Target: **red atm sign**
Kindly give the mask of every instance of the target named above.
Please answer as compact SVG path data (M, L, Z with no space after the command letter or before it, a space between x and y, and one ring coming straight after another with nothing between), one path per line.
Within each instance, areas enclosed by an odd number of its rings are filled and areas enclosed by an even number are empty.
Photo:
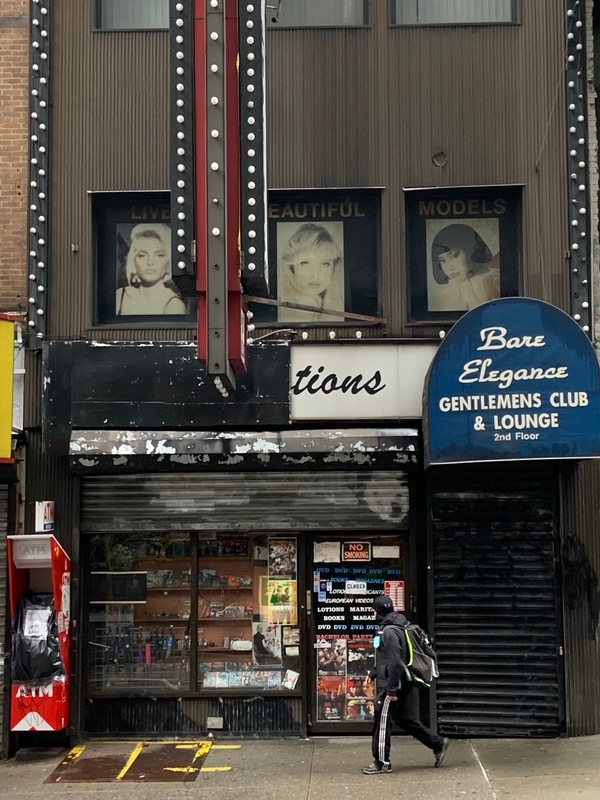
M371 561L371 544L368 542L344 542L342 549L342 561Z

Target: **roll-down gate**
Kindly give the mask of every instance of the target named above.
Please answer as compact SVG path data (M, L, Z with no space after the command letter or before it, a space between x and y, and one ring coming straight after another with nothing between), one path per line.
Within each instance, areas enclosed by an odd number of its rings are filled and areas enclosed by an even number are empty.
M432 479L435 638L441 672L437 690L438 725L440 732L476 736L555 736L560 732L562 715L561 670L558 634L560 620L556 574L558 549L555 501L558 486L551 476L533 467L527 470L454 467L435 472Z

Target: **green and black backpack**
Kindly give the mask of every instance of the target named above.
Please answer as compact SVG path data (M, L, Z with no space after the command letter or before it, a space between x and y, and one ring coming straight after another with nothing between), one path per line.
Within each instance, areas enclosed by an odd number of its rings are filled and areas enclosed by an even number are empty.
M417 624L409 623L401 627L405 634L408 655L405 667L416 684L423 688L429 688L435 678L439 676L437 656L427 634Z

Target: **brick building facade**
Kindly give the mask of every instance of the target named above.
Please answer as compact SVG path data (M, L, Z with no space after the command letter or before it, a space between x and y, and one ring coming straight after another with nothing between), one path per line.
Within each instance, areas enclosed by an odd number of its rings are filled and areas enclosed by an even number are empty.
M1 0L0 5L0 105L2 112L0 119L0 216L2 220L2 230L0 254L0 311L20 311L26 308L25 287L27 212L28 95L28 44L29 40L28 7L26 0Z

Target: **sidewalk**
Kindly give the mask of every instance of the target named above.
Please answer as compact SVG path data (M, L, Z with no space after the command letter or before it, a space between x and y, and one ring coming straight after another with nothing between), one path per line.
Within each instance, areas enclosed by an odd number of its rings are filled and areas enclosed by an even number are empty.
M598 800L600 796L600 735L567 740L465 739L451 741L444 766L434 770L432 754L419 743L405 737L394 737L392 744L393 773L365 777L360 768L370 762L370 741L367 737L315 738L308 740L216 740L214 744L240 745L238 749L218 749L215 745L208 755L204 767L231 767L228 771L201 771L195 781L186 783L111 782L43 784L68 751L28 752L20 751L17 758L0 764L0 796L12 800L51 800L55 798L80 798L84 800L192 800L239 800L394 800L404 798L421 800ZM94 742L85 744L88 755L101 756L116 745Z

